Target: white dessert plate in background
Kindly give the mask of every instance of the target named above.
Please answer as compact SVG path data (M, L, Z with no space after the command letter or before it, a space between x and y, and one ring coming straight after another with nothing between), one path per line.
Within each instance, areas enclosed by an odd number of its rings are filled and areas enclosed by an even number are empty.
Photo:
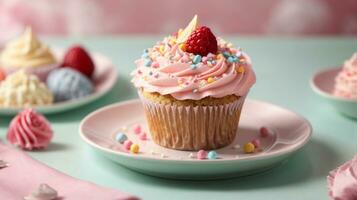
M80 125L79 131L82 139L92 147L98 153L130 169L149 175L178 179L210 179L227 178L247 175L267 170L278 165L295 152L303 147L309 140L312 133L312 129L310 123L302 117L286 109L267 103L259 101L247 99L244 106L239 127L238 135L233 143L226 147L216 150L218 154L218 159L212 160L200 160L196 158L196 152L174 150L165 148L157 145L152 141L150 137L146 140L140 140L137 134L134 133L133 127L140 123L145 132L149 133L146 124L143 108L139 100L133 100L110 105L93 112L83 119ZM118 131L125 132L129 139L140 146L140 150L138 154L131 153L125 149L123 145L115 141L115 136ZM261 144L260 150L251 154L244 153L242 145L256 138L260 138ZM271 133L269 137L262 138L259 134L259 130L261 126L269 127Z
M342 68L340 66L339 68L335 68L327 69L317 72L313 77L310 82L310 84L314 92L318 94L321 97L327 102L331 104L335 109L341 113L350 117L357 118L357 100L344 98L333 95L334 88L335 82L335 78L339 72Z
M116 82L117 78L117 72L116 68L109 58L105 57L105 56L98 53L91 53L91 56L96 66L92 81L94 85L94 92L91 94L85 97L73 100L61 102L56 102L51 105L45 106L35 106L34 108L39 112L46 114L56 113L66 111L89 103L94 101L104 95L112 89ZM0 115L15 115L24 108L0 108ZM53 52L58 60L63 60L64 50L60 49L55 49Z

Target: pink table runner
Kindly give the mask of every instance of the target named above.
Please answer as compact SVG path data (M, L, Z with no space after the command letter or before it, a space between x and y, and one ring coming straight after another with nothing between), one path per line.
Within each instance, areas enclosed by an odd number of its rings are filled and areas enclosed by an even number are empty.
M57 191L61 200L78 200L82 199L89 200L132 200L137 199L136 197L114 190L98 186L92 183L73 178L36 161L23 152L12 147L7 146L0 142L0 159L8 163L10 166L0 169L0 200L20 200L31 193L34 190L42 183L46 183Z

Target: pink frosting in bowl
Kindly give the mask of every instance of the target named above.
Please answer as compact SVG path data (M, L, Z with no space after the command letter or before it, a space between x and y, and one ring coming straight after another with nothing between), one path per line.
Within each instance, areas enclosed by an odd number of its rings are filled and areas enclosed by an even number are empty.
M47 147L51 140L53 136L53 132L50 126L50 124L44 116L30 108L26 109L20 113L11 121L7 134L7 140L12 144L18 146L23 149L28 150L43 148Z
M218 39L218 50L217 54L209 54L203 57L186 52L181 49L180 44L172 43L176 36L170 36L165 38L162 42L157 43L154 47L146 50L141 58L135 61L137 67L132 73L133 78L132 81L137 88L142 88L146 91L151 92L157 92L163 95L169 94L179 100L183 100L187 99L198 100L209 96L219 98L229 95L245 96L256 81L256 77L252 67L250 58L240 49L233 48L232 44L228 43L221 39Z

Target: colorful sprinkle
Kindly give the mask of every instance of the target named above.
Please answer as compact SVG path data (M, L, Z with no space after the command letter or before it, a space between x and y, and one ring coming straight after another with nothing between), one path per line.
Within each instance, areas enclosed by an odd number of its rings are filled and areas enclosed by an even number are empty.
M222 54L218 54L216 58L218 59L216 60L220 60L223 56Z
M135 125L133 129L134 133L137 134L141 133L141 129L142 130L140 125L138 124L139 125Z
M130 147L130 151L135 154L137 154L139 151L139 145L135 144L132 144Z
M201 62L202 58L202 56L200 55L195 55L192 61L194 64L199 64L197 63Z
M208 83L212 83L216 80L212 77L209 77L207 80Z
M123 133L119 132L118 134L117 132L116 138L115 136L116 141L122 144L128 139L126 135Z
M165 47L163 45L162 44L159 48L159 51L162 55L164 52Z
M209 151L207 155L208 159L217 159L217 155L216 151Z
M190 158L194 158L194 157L193 153L191 153L187 156Z
M197 159L203 160L201 159L206 159L207 155L207 152L204 150L199 150L197 154Z
M237 62L238 58L234 56L229 56L227 60L228 62L233 63Z
M144 49L143 52L143 54L148 53L150 51L148 49Z
M159 74L155 74L154 77L154 78L158 79L156 78L159 78Z
M151 72L150 70L149 75L152 76L153 74L152 70Z
M183 43L179 45L179 48L183 51L185 51L185 47L186 48L184 43Z
M251 142L254 146L256 148L260 148L261 144L260 140L257 138L251 141Z
M148 67L150 67L152 63L151 59L149 59L145 58L144 61L144 65Z
M226 58L228 58L232 55L228 52L223 52L223 56Z
M253 153L255 151L255 147L253 143L249 142L250 143L246 143L244 146L244 152L247 153Z
M198 91L197 87L196 89L193 89L193 93L197 93Z
M143 53L141 57L142 58L149 58L149 54L146 52L147 53Z
M202 58L202 62L205 63L207 62L209 58L205 56L205 57Z
M132 144L133 144L130 140L126 140L124 143L124 147L126 150L130 150Z
M260 135L262 138L266 138L266 137L270 136L270 132L269 132L268 128L265 127L261 127L260 130Z
M238 73L244 73L245 71L244 67L243 66L239 66L237 70Z
M139 139L142 140L147 140L147 134L144 132L143 132L139 134Z
M161 67L160 66L158 62L156 61L155 60L152 64L152 67L157 68Z

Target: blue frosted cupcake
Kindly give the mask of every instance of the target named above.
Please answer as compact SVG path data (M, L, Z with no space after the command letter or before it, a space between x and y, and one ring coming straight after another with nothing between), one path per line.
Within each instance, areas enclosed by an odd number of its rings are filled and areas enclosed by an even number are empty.
M68 68L63 68L54 70L50 73L47 79L47 85L49 89L53 94L56 102L63 101L71 100L81 98L87 96L93 92L94 88L92 82L86 77L80 73L72 69Z

